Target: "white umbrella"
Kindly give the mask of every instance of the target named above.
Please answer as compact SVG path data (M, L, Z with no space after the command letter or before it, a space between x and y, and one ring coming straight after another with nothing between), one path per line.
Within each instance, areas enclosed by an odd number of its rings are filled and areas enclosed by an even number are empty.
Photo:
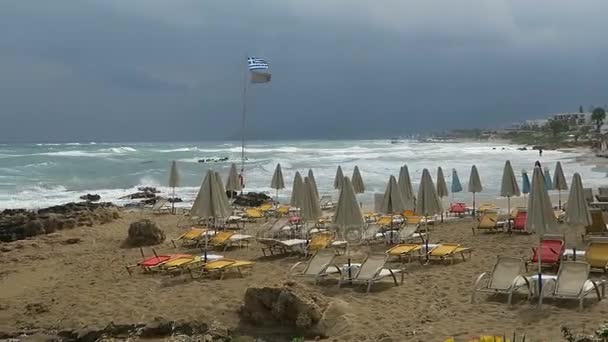
M406 210L415 210L415 203L416 201L407 165L403 165L400 169L399 180L398 184L402 194L402 197Z
M344 177L343 172L341 166L338 166L336 174L334 181L334 189L338 189L338 190L342 188L342 185L344 181Z
M315 192L316 197L319 198L319 194L317 184L312 169L309 169L308 172L308 177L310 181L311 182Z
M346 238L349 234L345 233L349 228L360 229L366 224L362 214L361 209L357 202L355 191L353 185L348 177L345 177L342 188L340 192L338 202L333 219L333 223L338 227L343 230L343 234ZM350 249L347 244L349 279L351 278L351 267Z
M394 214L401 214L405 210L405 206L403 202L401 191L398 186L395 177L391 175L385 191L382 203L381 210L382 213L390 215L390 243L392 243L393 231L392 233L393 217Z
M580 174L575 173L571 183L571 187L567 203L566 204L566 212L565 219L568 224L573 225L578 225L587 226L591 225L592 221L589 211L588 204L584 195L584 190Z
M175 212L174 203L175 205L175 188L180 186L180 182L181 178L178 170L176 160L172 161L169 178L169 185L172 189L172 199L171 203L172 207L172 214L176 213Z
M226 183L225 189L226 188L230 193L230 197L232 197L233 192L237 192L242 190L241 184L238 173L236 164L232 163Z
M561 164L562 163L558 161L556 164L553 181L553 189L559 190L558 191L558 199L559 209L562 209L561 195L561 191L564 190L568 190L568 187Z
M521 194L513 169L509 160L507 160L504 167L501 185L501 196L507 198L507 212L509 216L511 209L510 201L511 197L516 196L520 196ZM507 220L508 224L510 230L510 220Z
M428 216L442 213L442 206L428 169L423 169L420 185L418 189L418 194L416 204L416 212L424 216L425 222L425 231L427 235L425 239L428 251L429 234L427 222L428 222Z
M547 233L553 233L558 231L557 223L550 199L546 187L544 176L540 167L535 166L531 186L531 191L528 200L528 206L526 223L526 227L529 232L537 232L539 239L539 243L537 255L538 259L538 281L539 293L542 293L541 254L542 256L541 245L541 240L543 235ZM539 306L542 302L542 296L539 296Z
M282 169L280 163L278 163L276 167L272 177L270 186L271 188L276 190L276 193L277 201L278 203L278 198L279 190L281 190L285 188L284 178L283 176Z
M365 193L365 187L358 166L355 166L353 171L352 180L351 184L352 184L355 194Z
M301 176L299 172L296 172L294 179L291 196L290 205L297 208L301 209L304 203L304 192L305 190L303 181Z
M475 216L476 212L475 194L480 192L483 190L479 174L475 165L473 165L471 169L468 186L468 192L474 193L473 194L473 216Z
M301 208L301 216L303 220L310 221L314 221L321 217L322 213L320 207L319 202L314 190L312 183L308 177L305 177L304 182L303 200L303 204Z
M447 197L449 194L447 185L444 176L443 171L441 167L438 167L437 172L437 194L439 198L439 201L442 203L444 197ZM443 222L443 211L441 214L441 222Z

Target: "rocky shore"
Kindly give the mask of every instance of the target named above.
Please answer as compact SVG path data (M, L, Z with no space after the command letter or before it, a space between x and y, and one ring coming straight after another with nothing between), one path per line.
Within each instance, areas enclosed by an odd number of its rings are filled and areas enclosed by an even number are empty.
M0 213L0 242L9 242L23 239L39 235L52 233L59 230L70 229L81 226L93 226L97 224L102 224L109 223L120 217L118 208L111 203L101 203L82 202L78 203L69 203L37 210L13 209L6 209Z

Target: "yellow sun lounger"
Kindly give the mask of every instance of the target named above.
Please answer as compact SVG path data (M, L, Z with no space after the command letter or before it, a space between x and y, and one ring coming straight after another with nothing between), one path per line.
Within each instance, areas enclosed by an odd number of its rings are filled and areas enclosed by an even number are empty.
M263 212L256 208L247 208L249 209L245 209L245 215L249 220L253 220L260 219L265 217Z
M500 228L504 228L504 222L500 226L498 219L498 215L499 215L497 211L487 211L479 218L479 222L477 228L473 227L473 234L475 234L475 230L481 230L496 231Z
M600 270L604 272L608 271L608 239L593 239L589 244L585 253L585 261L590 264L591 269Z
M334 238L332 233L317 233L312 235L311 239L306 249L307 250L307 254L311 254L317 252L318 250L326 248L330 246Z
M224 278L225 273L232 270L237 272L242 278L244 269L250 270L256 262L239 260L229 259L218 259L220 260L211 261L205 264L200 264L200 272L199 277L205 274L212 275L218 274L220 280ZM192 272L193 268L190 268L191 277L195 278L194 277Z
M387 254L391 256L395 256L399 258L399 261L402 261L402 257L407 256L408 256L408 262L411 262L412 254L415 252L420 252L422 248L421 245L417 244L399 244L395 246L386 251Z
M469 254L469 258L470 257L472 250L469 248L462 247L458 244L444 243L434 247L430 249L427 253L429 260L450 260L450 263L453 263L455 255L459 254L465 262L465 254Z
M215 248L222 247L225 251L231 243L231 238L237 233L233 231L220 231L212 237L205 243L204 238L200 240L199 246L204 249L206 243L207 248Z
M172 240L173 246L177 248L176 241L182 240L183 244L181 245L186 245L186 242L191 243L198 244L199 240L202 235L206 233L207 230L202 228L197 228L193 227L181 235L177 238Z
M278 211L278 213L282 215L286 215L288 214L290 210L290 206L284 205L282 206L280 206L277 211Z
M256 209L262 212L265 212L270 210L273 209L273 205L271 204L265 203L253 209Z

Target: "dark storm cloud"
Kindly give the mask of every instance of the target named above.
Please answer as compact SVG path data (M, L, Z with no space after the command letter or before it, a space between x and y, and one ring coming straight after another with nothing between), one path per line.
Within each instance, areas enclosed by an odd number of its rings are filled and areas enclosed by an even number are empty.
M430 2L387 0L380 6L374 2L346 0L322 1L263 0L226 2L185 0L60 0L40 2L13 0L0 2L0 91L1 115L0 140L173 140L218 139L238 136L244 59L248 54L268 58L272 64L272 84L250 88L249 134L258 138L347 137L385 136L455 127L494 126L560 111L576 110L579 105L608 103L605 81L607 75L603 15L608 7L603 0L583 1L434 1Z

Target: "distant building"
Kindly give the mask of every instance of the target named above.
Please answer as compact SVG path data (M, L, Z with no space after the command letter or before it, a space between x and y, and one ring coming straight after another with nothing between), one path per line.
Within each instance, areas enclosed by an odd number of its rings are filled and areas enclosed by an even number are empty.
M544 127L548 122L550 120L546 119L537 119L533 120L526 120L524 125L532 129L536 129Z
M554 114L551 118L551 120L555 120L560 121L565 123L569 126L584 126L592 124L591 115L593 114L589 113L560 113Z

